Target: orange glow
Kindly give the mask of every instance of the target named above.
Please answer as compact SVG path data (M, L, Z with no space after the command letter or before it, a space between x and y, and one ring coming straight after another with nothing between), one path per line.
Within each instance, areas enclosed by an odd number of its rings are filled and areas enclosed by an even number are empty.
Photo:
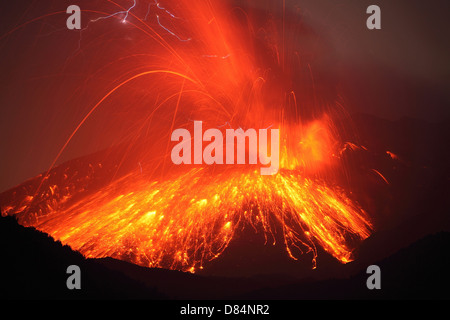
M285 136L284 147L282 151L282 157L281 167L289 169L297 169L302 168L308 172L313 173L323 169L329 169L332 164L335 163L334 154L337 150L338 142L332 131L332 124L329 117L325 116L321 119L318 119L306 124L303 124L288 130Z
M339 158L342 142L334 126L333 107L309 97L319 95L314 84L308 82L314 70L308 65L308 79L300 78L306 68L300 53L305 50L300 40L290 41L281 31L304 32L297 19L259 22L262 18L218 0L206 1L165 1L163 10L151 2L139 13L137 7L128 13L127 23L113 24L114 20L123 21L120 15L92 22L83 32L83 42L89 33L102 23L127 33L126 43L139 53L127 51L128 47L114 43L120 40L105 40L103 34L95 37L97 42L81 43L83 60L89 60L90 51L103 53L89 61L98 67L87 76L81 91L90 93L86 108L49 168L39 179L39 187L25 191L22 198L18 195L2 208L3 214L16 215L22 225L35 227L77 250L87 257L111 257L128 261L144 266L168 268L193 272L207 267L207 262L220 256L239 231L248 226L264 236L269 246L281 240L287 253L294 260L306 252L311 253L315 268L318 245L344 264L352 260L356 242L367 239L373 227L367 213L349 196L349 192L337 186L339 181L322 179L322 173L332 176L344 167ZM196 166L176 167L170 163L170 135L173 129L189 127L193 120L202 120L208 127L259 128L280 128L280 170L275 176L262 176L252 166ZM87 174L82 175L74 168L58 174L55 165L90 121L100 119L103 114L108 121L103 126L113 131L105 140L115 142L114 146L126 144L116 164L117 171L110 174L106 185L91 193L84 192L102 163L91 164ZM126 174L116 174L126 160L139 166L139 171L129 169ZM293 93L312 87L313 93L304 94L301 99ZM125 8L112 1L105 2L119 12ZM58 184L49 183L52 174L61 176ZM85 12L98 15L104 11L86 9ZM111 52L126 52L125 56L115 57ZM89 139L101 141L103 132L99 134ZM77 60L82 55L78 52L68 62ZM132 47L128 38L139 38ZM278 6L274 0L269 6Z
M253 227L256 232L263 233L270 245L275 242L276 228L281 227L282 235L288 254L295 259L303 252L313 252L314 267L316 254L315 244L319 244L334 257L344 263L352 260L352 249L346 242L349 235L362 240L369 236L371 225L364 211L348 199L342 190L334 190L310 179L302 178L292 171L282 172L274 176L262 176L256 171L233 170L212 175L204 168L195 168L176 178L163 181L150 181L138 174L130 174L116 181L100 191L62 210L50 210L30 224L47 233L88 257L112 257L151 267L160 267L190 271L203 267L205 263L219 256L226 248L236 232L246 225ZM22 216L21 223L29 226L27 216Z

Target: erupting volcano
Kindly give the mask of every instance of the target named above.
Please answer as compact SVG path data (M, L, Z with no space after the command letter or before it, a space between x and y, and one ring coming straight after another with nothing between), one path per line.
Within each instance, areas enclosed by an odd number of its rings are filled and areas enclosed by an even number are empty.
M84 27L75 33L80 36L77 45L59 75L67 103L80 105L81 120L64 124L73 128L46 172L1 195L2 215L16 215L20 224L37 228L88 257L112 257L148 267L158 267L194 272L208 267L208 261L218 259L238 233L249 227L266 238L265 245L283 244L288 256L297 260L306 252L312 259L311 267L316 268L317 247L322 248L342 263L352 262L354 249L373 232L373 222L368 212L356 199L345 181L352 172L346 153L359 148L352 130L344 125L348 119L338 91L327 77L323 61L327 54L319 36L302 23L295 11L287 12L281 1L260 2L258 7L223 1L105 1L101 10L89 3L82 6ZM280 133L279 171L273 175L261 175L257 166L247 164L201 165L174 165L170 156L174 144L170 138L174 129L192 127L194 121L202 121L206 128L277 128ZM81 144L105 150L86 157L59 164L61 158L72 146ZM26 24L61 15L58 11L32 20ZM66 80L74 75L83 79L82 83ZM76 66L87 57L90 62L80 69Z

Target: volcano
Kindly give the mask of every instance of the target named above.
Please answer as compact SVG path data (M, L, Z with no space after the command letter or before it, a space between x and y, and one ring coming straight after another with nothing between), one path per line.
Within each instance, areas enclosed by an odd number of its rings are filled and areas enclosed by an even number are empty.
M116 297L156 297L155 291L149 291L132 281L143 282L165 294L158 297L164 299L171 297L197 299L234 297L264 299L390 298L388 299L444 297L444 290L438 289L430 274L435 274L441 284L448 283L444 266L448 263L445 247L445 233L450 231L450 220L448 216L448 173L446 166L449 155L446 150L430 146L429 141L445 134L449 130L446 122L439 125L406 119L395 122L386 121L365 115L355 115L354 120L360 124L362 139L370 146L376 149L384 135L391 152L368 152L359 150L365 154L363 164L369 163L385 173L390 182L389 187L377 174L362 167L354 170L365 173L359 178L367 180L366 174L373 180L360 191L361 195L371 194L370 203L380 209L373 220L376 229L354 252L354 261L343 264L321 248L317 248L317 269L311 269L312 253L306 253L297 260L290 258L286 251L283 243L267 244L262 233L258 233L250 226L240 229L219 257L205 264L205 268L195 271L196 277L191 277L189 273L164 273L164 268L133 267L132 255L110 258L94 258L86 261L97 261L101 266L120 274L111 274L109 282L115 288L122 286L122 294ZM98 192L110 183L110 172L117 172L115 161L105 162L94 171L95 160L104 159L105 153L101 152L89 156L73 160L54 168L42 188L65 182L72 195L75 187L82 182L83 189L70 199L56 190L45 195L61 208L68 207ZM13 199L22 199L33 193L41 183L42 177L38 176L0 195L2 208ZM379 264L384 272L382 293L374 294L364 289L366 265ZM27 239L22 234L22 240L13 240L22 232L10 233L7 252L27 252L18 245ZM49 210L48 200L29 204L32 211ZM413 156L417 147L428 151L420 160ZM93 269L79 260L81 255L76 258L71 257L65 264L77 261L86 270ZM108 296L105 292L92 289L88 292L94 297ZM47 267L53 268L52 260L60 259L59 254L48 258ZM412 136L419 137L411 144L412 148L405 147L405 141L410 141ZM14 215L24 224L26 213ZM39 230L39 219L36 215L36 220L29 223ZM402 132L393 141L392 132ZM419 129L427 135L414 135ZM54 200L68 198L64 204ZM127 275L131 280L124 280L121 275ZM71 175L69 168L78 168ZM9 224L2 220L2 226ZM398 158L393 159L393 152ZM418 264L417 259L424 262ZM49 278L57 276L49 274ZM106 154L111 155L111 149Z
M150 209L132 211L133 206L142 206L142 203L118 205L120 199L129 196L123 193L124 188L132 195L127 179L142 176L142 168L133 163L126 163L113 155L120 154L121 148L115 148L66 162L45 173L1 194L2 215L14 215L22 225L36 227L91 258L111 257L149 267L159 267L192 272L191 266L184 268L174 250L183 248L181 244L173 242L180 247L171 246L167 239L161 240L171 251L154 265L139 256L154 248L147 241L141 243L148 235L139 232L132 226L142 218L146 224L158 216ZM378 215L372 215L372 222L377 231L361 244L371 248L371 257L367 256L367 249L352 251L353 257L360 257L351 264L356 265L385 256L431 232L447 229L448 217L445 211L448 191L446 184L445 165L449 155L445 150L435 150L426 142L446 134L447 125L435 126L407 149L404 145L421 126L421 133L429 124L405 120L390 122L362 115L354 117L360 125L362 138L369 147L365 149L347 149L347 158L355 164L351 173L354 180L349 181L349 187L360 186L359 191L352 194L354 200ZM244 221L231 233L224 233L231 225L224 221L216 231L220 246L214 256L206 257L196 272L201 274L230 275L248 275L264 273L310 274L311 269L317 266L317 258L325 264L319 270L331 269L324 274L334 274L335 270L341 270L339 259L333 261L334 252L318 245L315 251L307 251L296 257L291 256L283 236L283 225L278 221L274 226L257 224L258 211L253 208L254 220ZM98 221L110 216L96 216L97 211L110 210L111 201L117 206L115 210L122 214L104 222ZM145 206L151 206L156 182L146 182L149 189L144 192ZM234 223L245 218L245 206L241 203L228 211L230 217L234 210L239 214ZM421 159L413 158L417 146L427 151ZM194 202L195 214L201 213L201 204L206 206L208 202ZM380 137L388 138L385 142L391 151L380 149ZM276 211L260 207L268 212L260 218L273 219L269 216ZM379 241L391 241L388 247L380 247ZM105 205L100 205L103 196L107 200ZM273 229L266 233L262 225ZM115 230L113 224L124 223ZM385 173L386 178L379 176L380 171ZM187 174L186 184L192 177ZM220 216L221 212L216 209L215 214ZM196 195L202 191L196 188ZM90 228L96 232L86 232ZM393 132L402 132L401 136ZM393 142L391 136L397 136ZM112 183L111 176L116 176ZM185 219L181 214L178 219ZM220 237L227 237L227 242ZM162 257L164 252L157 252ZM160 224L166 228L170 225Z
M198 276L252 277L260 274L273 275L282 282L288 279L347 277L431 233L448 230L449 171L448 123L406 118L394 121L349 111L348 101L358 102L360 110L365 107L357 88L371 85L352 82L356 66L341 64L331 45L322 34L303 20L303 12L297 4L286 10L286 2L261 1L256 4L214 0L206 3L194 1L150 1L82 3L85 24L71 35L72 42L62 40L61 50L46 58L48 70L24 67L24 79L41 85L23 97L24 105L44 105L35 121L23 121L26 130L38 126L45 138L31 148L41 159L40 174L0 194L1 215L15 217L20 225L37 229L82 255L112 268L144 268ZM9 30L1 39L10 40L30 24L42 22L44 27L30 36L46 41L36 43L33 52L48 52L48 42L60 41L59 33L49 27L60 22L61 11L53 8ZM250 135L228 150L220 139L220 130L238 133L264 132L269 129L276 133L270 158L278 160L274 174L260 174L261 164L268 164L268 150L258 150ZM211 145L202 145L202 133L193 135L193 162L189 148L180 147L172 138L175 131L190 139L189 129L199 125L211 134L204 141L211 141ZM394 73L386 87L412 92L400 87ZM395 96L391 93L370 103L385 104ZM24 134L11 135L11 141L23 141ZM200 158L209 152L207 166ZM253 157L259 153L259 165Z

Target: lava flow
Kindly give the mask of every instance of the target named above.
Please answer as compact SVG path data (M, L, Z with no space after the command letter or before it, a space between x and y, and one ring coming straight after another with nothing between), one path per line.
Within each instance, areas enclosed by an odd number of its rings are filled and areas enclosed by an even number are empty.
M47 233L88 257L112 257L151 267L161 267L193 271L203 267L204 263L218 257L226 248L235 233L249 225L257 232L262 232L268 244L275 244L277 227L281 226L282 234L287 252L293 258L304 250L312 252L315 266L316 244L320 245L337 259L344 263L351 261L352 248L347 245L352 236L363 239L369 235L370 224L363 210L350 200L342 190L330 188L322 183L301 176L295 171L285 170L273 176L261 176L258 171L235 170L212 174L205 168L194 168L176 178L162 181L149 181L138 172L128 174L98 191L87 196L66 207L53 201L46 207L47 212L36 217L26 208L20 209L28 214L20 215L19 221L25 225L31 225Z
M307 61L311 35L297 39L305 33L296 17L289 19L283 8L264 2L267 8L237 8L220 1L135 2L128 5L105 1L109 8L102 10L84 10L94 16L80 32L80 47L85 57L99 49L107 53L103 59L91 60L99 65L86 77L85 86L95 80L95 101L67 139L49 170L34 180L33 184L23 185L2 204L2 215L17 215L20 224L37 228L88 257L113 257L149 267L160 267L194 272L207 266L208 262L220 256L238 232L248 227L265 236L267 246L281 240L289 256L296 260L304 252L312 253L315 268L318 245L344 264L351 261L356 243L368 237L372 229L371 219L362 207L338 184L346 168L339 156L345 143L335 119L343 114L341 107L324 96L333 94L322 92L314 79L313 67ZM170 163L170 134L175 128L191 126L193 120L203 120L209 127L258 128L276 127L280 129L280 170L275 176L262 176L254 167L238 165L178 167ZM111 111L108 121L117 128L117 145L121 146L117 160L101 185L95 186L97 172L106 166L103 162L84 164L87 171L82 174L79 168L54 165L91 118L101 114L103 108ZM117 43L119 36L107 41L108 33L98 35L86 46L90 33L98 32L102 24L121 29L137 43L129 48ZM136 164L133 169L118 173L126 162ZM117 53L127 55L118 57L110 53L109 48L115 48ZM283 18L275 19L268 12L279 12ZM137 50L145 53L134 53L127 50ZM77 52L71 59L76 60Z

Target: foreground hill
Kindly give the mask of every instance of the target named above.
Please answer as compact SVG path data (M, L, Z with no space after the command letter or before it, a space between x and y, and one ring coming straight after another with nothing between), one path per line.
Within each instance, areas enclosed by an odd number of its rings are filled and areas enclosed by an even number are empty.
M174 299L261 299L266 300L291 299L449 299L450 275L448 271L450 267L450 232L441 232L427 236L383 260L376 262L382 271L381 290L368 290L366 286L367 275L364 269L349 277L319 280L309 279L300 280L278 275L237 278L206 276L161 269L144 268L133 264L108 258L100 259L87 259L43 233L33 228L26 228L17 224L14 218L6 217L0 219L1 261L1 299ZM82 273L82 290L67 290L66 285L66 267L72 264L80 266Z

